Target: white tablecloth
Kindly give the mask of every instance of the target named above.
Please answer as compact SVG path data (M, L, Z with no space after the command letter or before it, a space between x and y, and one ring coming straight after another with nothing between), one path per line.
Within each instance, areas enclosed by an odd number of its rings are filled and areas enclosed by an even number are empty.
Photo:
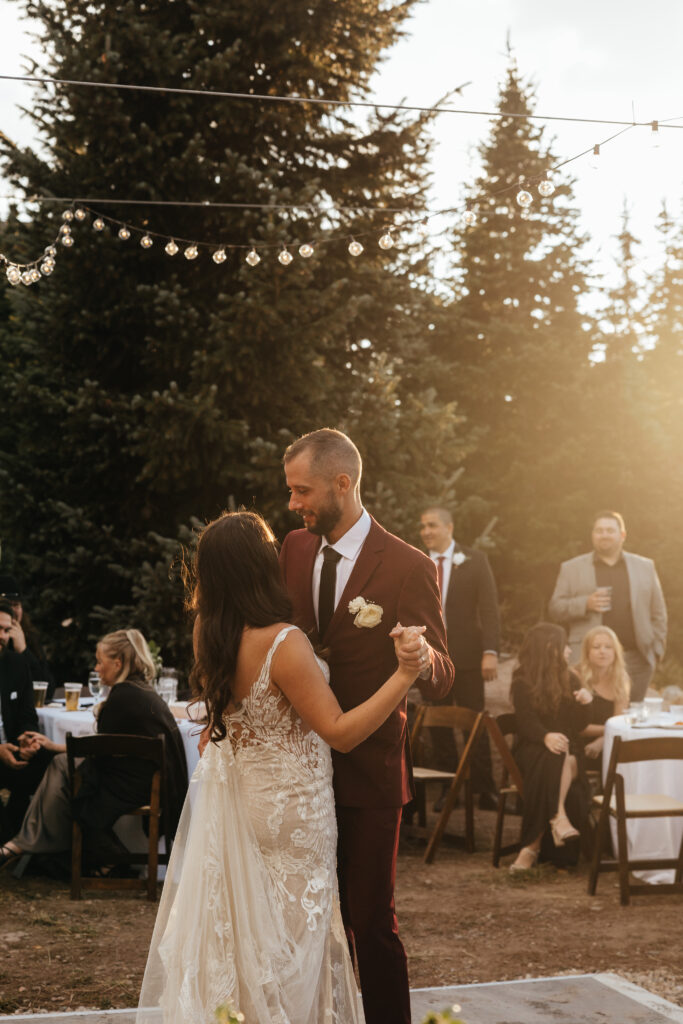
M96 723L92 710L66 711L64 707L48 707L37 709L41 732L56 743L64 744L67 731L76 736L90 735L96 732ZM188 778L192 775L199 759L197 746L200 732L202 727L191 721L181 719L177 721L181 735L187 760Z
M627 821L627 833L629 858L677 857L683 833L683 819L670 817L654 819L634 819ZM639 762L621 765L618 770L624 779L626 794L663 794L683 801L683 773L680 760ZM672 735L682 736L683 732L680 728L661 728L667 724L683 720L683 708L676 713L663 714L655 719L661 725L631 726L624 716L617 716L608 720L605 726L605 738L603 756L603 783L606 779L614 737L618 735L623 741ZM635 872L639 878L655 884L673 882L674 871L660 870ZM612 821L612 839L616 850L616 824Z

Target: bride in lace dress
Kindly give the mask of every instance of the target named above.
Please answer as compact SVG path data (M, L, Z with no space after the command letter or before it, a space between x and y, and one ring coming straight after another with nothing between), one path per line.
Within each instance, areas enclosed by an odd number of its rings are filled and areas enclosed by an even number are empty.
M247 1024L362 1024L364 1019L339 908L336 871L336 830L330 747L347 752L378 728L412 685L416 672L401 661L414 646L421 628L392 629L399 664L397 670L370 699L344 714L329 688L327 666L316 657L305 634L289 623L292 609L280 579L275 541L266 523L254 513L223 514L202 532L196 555L194 687L207 704L207 744L192 778L169 864L142 987L136 1024L210 1024L219 1005L228 1004L242 1013Z

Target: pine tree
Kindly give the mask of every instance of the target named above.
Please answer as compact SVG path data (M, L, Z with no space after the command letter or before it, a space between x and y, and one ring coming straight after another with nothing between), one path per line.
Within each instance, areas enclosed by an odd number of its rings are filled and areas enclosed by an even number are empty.
M578 399L587 383L590 353L595 339L588 317L582 314L578 301L587 288L587 266L580 253L583 239L578 230L570 179L561 172L550 177L555 193L544 198L537 189L556 162L543 130L533 119L533 95L511 57L498 99L499 118L493 121L490 135L480 148L482 171L466 196L475 225L462 224L454 231L455 287L435 339L436 352L453 372L442 374L441 398L458 401L479 441L467 462L461 490L484 498L482 517L498 515L496 570L505 595L507 626L533 621L541 612L558 563L566 549L566 523L579 518L586 496L580 483L583 453L573 439ZM516 201L521 190L530 194L532 201L526 210Z
M453 469L461 456L458 418L421 385L425 368L416 364L431 301L418 286L427 265L417 248L384 255L375 242L391 221L375 207L405 208L408 220L425 205L428 118L376 111L361 125L346 107L320 103L368 96L368 82L383 51L395 41L414 0L387 5L379 0L202 3L186 0L73 5L66 0L25 4L41 24L45 61L29 70L67 81L93 81L308 97L307 105L60 85L38 88L30 111L43 144L39 150L4 147L6 173L19 194L96 199L86 222L70 222L73 247L57 245L56 268L49 280L12 290L12 320L0 336L0 357L9 369L0 383L2 407L11 410L15 433L2 462L1 519L7 562L25 579L38 620L48 627L71 620L59 643L59 659L73 671L96 633L131 619L162 642L165 658L182 656L179 583L166 580L168 566L194 520L213 516L230 502L256 505L285 527L280 452L294 435L325 424L345 428L370 452L368 487L391 526L416 518L421 491L406 494L406 474L419 471L407 454L434 448ZM62 205L27 203L2 237L2 251L23 262L35 259L60 231ZM184 259L182 238L227 245L228 260L216 266L205 248L195 260ZM179 253L167 256L160 238L145 252L139 241L144 230L178 239ZM231 209L154 207L159 199L238 204ZM96 214L130 224L131 238L120 242L116 223L97 234L91 225ZM360 259L346 251L352 234L366 247ZM254 268L243 257L253 244L263 259ZM312 258L299 257L299 245L319 241ZM285 244L295 260L283 267L275 257ZM151 205L128 208L109 199L141 199ZM395 482L380 487L386 470Z

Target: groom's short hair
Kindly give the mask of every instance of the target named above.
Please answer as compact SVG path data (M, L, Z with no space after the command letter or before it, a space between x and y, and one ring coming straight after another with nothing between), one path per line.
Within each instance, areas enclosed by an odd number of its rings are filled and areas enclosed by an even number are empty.
M286 464L294 458L305 453L310 455L311 469L314 473L330 480L341 473L347 474L355 487L360 482L362 471L362 461L359 451L349 437L336 429L323 428L304 435L289 445L284 454L283 461Z

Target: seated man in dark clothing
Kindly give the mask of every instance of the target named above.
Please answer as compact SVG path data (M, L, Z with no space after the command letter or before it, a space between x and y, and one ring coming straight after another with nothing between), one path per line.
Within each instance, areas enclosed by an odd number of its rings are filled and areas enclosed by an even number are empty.
M24 608L17 581L12 575L0 575L0 601L7 601L10 605L13 624L10 636L9 647L22 656L27 663L32 681L46 681L48 686L46 702L52 698L56 685L53 674L49 666L37 632Z
M25 733L38 730L38 719L34 706L32 681L26 660L8 646L13 624L12 609L8 602L0 600L0 715L2 719L2 735L0 739L0 788L10 791L9 801L0 818L0 841L15 834L20 825L32 795L38 786L53 754L36 743L26 739Z

